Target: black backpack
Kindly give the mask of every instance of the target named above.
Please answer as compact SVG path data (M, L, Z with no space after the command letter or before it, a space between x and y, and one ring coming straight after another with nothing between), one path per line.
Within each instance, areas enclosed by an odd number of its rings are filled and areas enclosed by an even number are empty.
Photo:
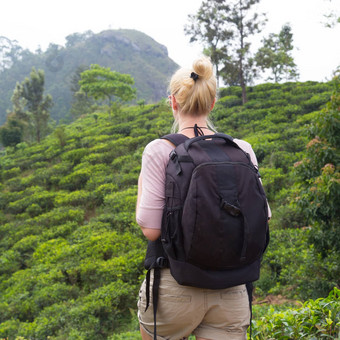
M172 142L177 147L171 152L166 170L165 196L166 202L163 214L160 240L149 242L144 266L147 270L147 308L149 303L150 269L154 268L154 287L153 291L154 315L156 317L160 268L169 267L172 275L179 284L210 289L222 289L246 283L251 304L251 283L259 278L261 258L269 242L268 213L267 200L261 183L258 170L250 160L250 156L237 145L230 136L218 133L214 135L199 136L190 139L180 134L173 134L162 137Z

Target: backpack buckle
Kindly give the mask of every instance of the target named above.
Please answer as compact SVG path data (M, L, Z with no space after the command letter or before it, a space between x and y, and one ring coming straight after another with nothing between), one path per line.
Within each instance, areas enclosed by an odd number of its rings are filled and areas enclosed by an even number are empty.
M179 161L178 156L175 150L172 150L170 154L169 155L170 160L175 164L176 170L176 174L179 175L182 171Z
M156 261L158 268L166 268L168 265L168 260L164 257L158 257L156 260Z
M172 150L169 156L170 159L173 160L176 158L177 158L177 154L175 150Z
M236 217L240 215L241 214L241 210L238 207L231 204L226 201L223 200L221 203L221 208L227 212L232 216Z

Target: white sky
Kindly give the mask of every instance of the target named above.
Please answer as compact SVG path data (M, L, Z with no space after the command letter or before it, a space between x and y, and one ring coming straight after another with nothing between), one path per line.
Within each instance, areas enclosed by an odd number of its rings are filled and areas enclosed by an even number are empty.
M188 14L195 14L202 0L57 0L3 0L1 4L0 21L0 36L5 36L12 40L17 40L20 45L33 51L40 45L44 51L50 43L65 45L65 36L73 33L91 30L95 33L108 29L116 29L121 28L136 29L145 33L168 48L170 58L181 66L190 66L192 62L202 51L202 47L198 44L188 44L189 37L184 35L183 27L188 21ZM330 79L333 71L340 63L340 23L333 29L325 28L323 15L328 13L332 10L340 14L340 0L261 0L257 11L267 13L268 22L259 36L253 38L253 47L259 46L260 39L270 33L278 33L285 23L291 23L295 49L293 54L300 73L299 80L304 81L310 80L323 81Z

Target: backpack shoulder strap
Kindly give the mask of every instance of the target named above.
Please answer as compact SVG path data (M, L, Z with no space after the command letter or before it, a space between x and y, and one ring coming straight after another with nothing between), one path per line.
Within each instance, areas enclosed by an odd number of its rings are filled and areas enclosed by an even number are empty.
M176 133L173 134L169 134L162 137L161 138L169 141L177 147L179 145L183 143L190 138L182 134Z

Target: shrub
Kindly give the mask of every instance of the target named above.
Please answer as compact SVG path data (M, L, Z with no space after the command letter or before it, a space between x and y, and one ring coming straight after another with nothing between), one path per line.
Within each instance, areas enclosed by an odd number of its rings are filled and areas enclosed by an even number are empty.
M15 251L11 249L6 251L2 251L0 258L0 277L4 274L11 274L17 271L21 268L22 264L20 260L20 255L18 251ZM0 315L0 322L1 320L1 313Z
M126 332L118 334L115 334L108 338L108 340L140 340L141 338L140 332L139 331L136 331L132 332Z
M46 191L40 187L36 186L34 187L30 187L26 189L24 193L24 197L16 201L9 203L7 211L13 214L18 214L24 212L27 208L33 204L39 205L42 210L46 211L53 208L53 204L55 193Z
M17 333L20 323L21 322L17 319L12 318L10 319L9 319L0 323L0 338L3 340L12 339L10 338L18 340L14 337L18 334ZM25 339L21 339L19 340L23 340Z
M4 180L8 180L9 179L17 176L21 173L21 169L18 167L14 167L8 170L4 170L2 173L2 177Z
M81 224L84 220L84 210L77 208L71 209L68 207L60 207L52 209L48 212L43 214L26 222L33 225L38 225L42 227L50 227L54 226L73 221Z
M310 99L303 102L302 104L302 108L304 111L305 112L311 112L320 110L322 107L324 105L329 101L330 95L329 93L323 93L321 94L313 95Z
M59 191L56 197L55 198L55 205L58 206L90 206L94 203L91 203L93 199L93 194L90 192L83 190L78 190L71 192Z
M8 180L5 183L8 191L14 192L15 191L22 191L26 189L27 188L26 180L19 177L15 177Z
M91 173L91 169L85 168L72 172L72 173L60 179L59 183L59 187L62 189L70 190L71 191L83 189L86 184L86 183L91 176L92 172Z
M40 235L43 240L47 240L57 238L64 238L70 235L79 225L79 223L75 221L69 221L64 224L53 226L52 225L49 229L42 231L44 232Z
M287 339L295 340L306 339L310 340L327 338L332 339L337 339L340 335L340 289L334 288L327 298L320 298L316 300L309 300L304 303L301 308L294 309L290 308L286 310L278 312L271 308L267 314L259 319L252 319L252 331L253 339L257 340L274 339L282 340Z
M43 211L43 210L40 206L39 204L33 203L31 205L27 207L26 212L31 216L29 217L34 217L40 215Z
M90 151L86 148L82 148L78 149L74 149L63 153L61 157L63 161L65 161L75 164L73 165L79 164L83 157L87 155L89 152Z
M219 105L223 105L223 107L229 108L235 106L242 105L242 100L240 97L233 95L229 96L225 96L218 101Z
M263 183L266 194L269 201L274 201L275 199L276 194L279 192L283 185L284 181L286 178L281 168L276 169L274 168L261 168L261 172L262 178Z

